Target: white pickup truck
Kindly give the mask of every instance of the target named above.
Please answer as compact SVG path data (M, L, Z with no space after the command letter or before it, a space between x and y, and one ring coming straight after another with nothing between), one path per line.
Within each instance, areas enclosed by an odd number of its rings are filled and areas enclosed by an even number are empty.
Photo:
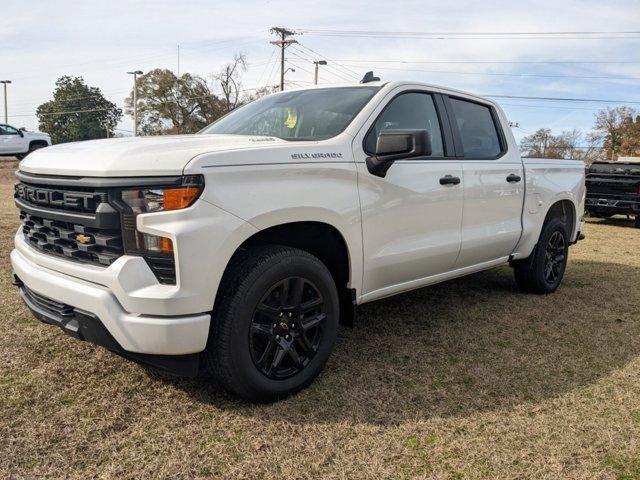
M51 139L48 134L40 132L28 131L24 129L19 129L6 124L0 124L0 157L5 156L14 156L21 159L35 150L51 145Z
M462 92L414 82L371 82L357 85L287 91L264 97L236 110L195 135L110 139L60 145L35 152L20 163L15 199L22 221L10 258L22 298L40 320L61 327L67 334L99 345L155 369L180 376L207 371L226 389L254 402L279 399L308 386L324 367L334 344L339 323L352 324L356 305L508 263L520 288L537 293L552 293L563 279L569 246L581 237L585 196L585 170L582 161L521 159L504 113L495 102Z

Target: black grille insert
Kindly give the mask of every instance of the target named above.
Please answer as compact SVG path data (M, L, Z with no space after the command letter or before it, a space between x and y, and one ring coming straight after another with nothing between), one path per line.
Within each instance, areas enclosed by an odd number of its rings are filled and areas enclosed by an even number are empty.
M44 218L29 214L21 211L22 229L26 240L34 247L46 253L64 257L74 260L95 263L106 266L110 265L124 253L120 231L116 229L110 230L98 229L68 222L63 222Z

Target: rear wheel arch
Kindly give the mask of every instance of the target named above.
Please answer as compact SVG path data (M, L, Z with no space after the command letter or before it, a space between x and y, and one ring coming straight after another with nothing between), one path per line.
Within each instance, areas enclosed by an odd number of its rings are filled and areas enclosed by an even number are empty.
M31 140L29 144L29 151L39 148L43 148L48 146L48 143L44 140Z
M568 234L572 237L576 223L576 210L575 205L570 199L564 199L555 202L548 210L543 223L543 226L547 224L552 218L560 218L566 226Z

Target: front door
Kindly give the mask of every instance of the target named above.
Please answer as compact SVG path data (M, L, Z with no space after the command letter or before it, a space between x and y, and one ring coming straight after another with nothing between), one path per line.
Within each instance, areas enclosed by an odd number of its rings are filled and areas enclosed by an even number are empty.
M441 104L431 93L411 90L394 96L378 109L377 118L363 137L359 134L353 142L358 171L358 185L361 203L364 259L363 293L376 297L410 288L422 279L452 270L459 252L463 199L462 167L459 162L449 158L447 144L443 140L443 113L435 106ZM427 157L395 161L383 179L368 172L365 160L374 150L378 134L385 129L426 129L431 136L432 154ZM448 180L457 179L457 183Z

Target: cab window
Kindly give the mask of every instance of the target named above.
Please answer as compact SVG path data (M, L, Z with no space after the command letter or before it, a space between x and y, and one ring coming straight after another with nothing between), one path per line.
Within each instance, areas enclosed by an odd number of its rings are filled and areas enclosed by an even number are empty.
M413 129L426 129L430 136L432 149L431 157L444 157L442 134L438 117L432 96L426 93L410 92L395 97L387 106L377 119L365 140L365 149L367 153L374 154L378 135L384 130Z
M454 116L455 117L463 148L464 157L474 159L493 159L499 156L502 150L500 139L490 108L484 105L456 98L450 98Z
M7 125L0 125L0 135L19 135L19 131L16 129Z

